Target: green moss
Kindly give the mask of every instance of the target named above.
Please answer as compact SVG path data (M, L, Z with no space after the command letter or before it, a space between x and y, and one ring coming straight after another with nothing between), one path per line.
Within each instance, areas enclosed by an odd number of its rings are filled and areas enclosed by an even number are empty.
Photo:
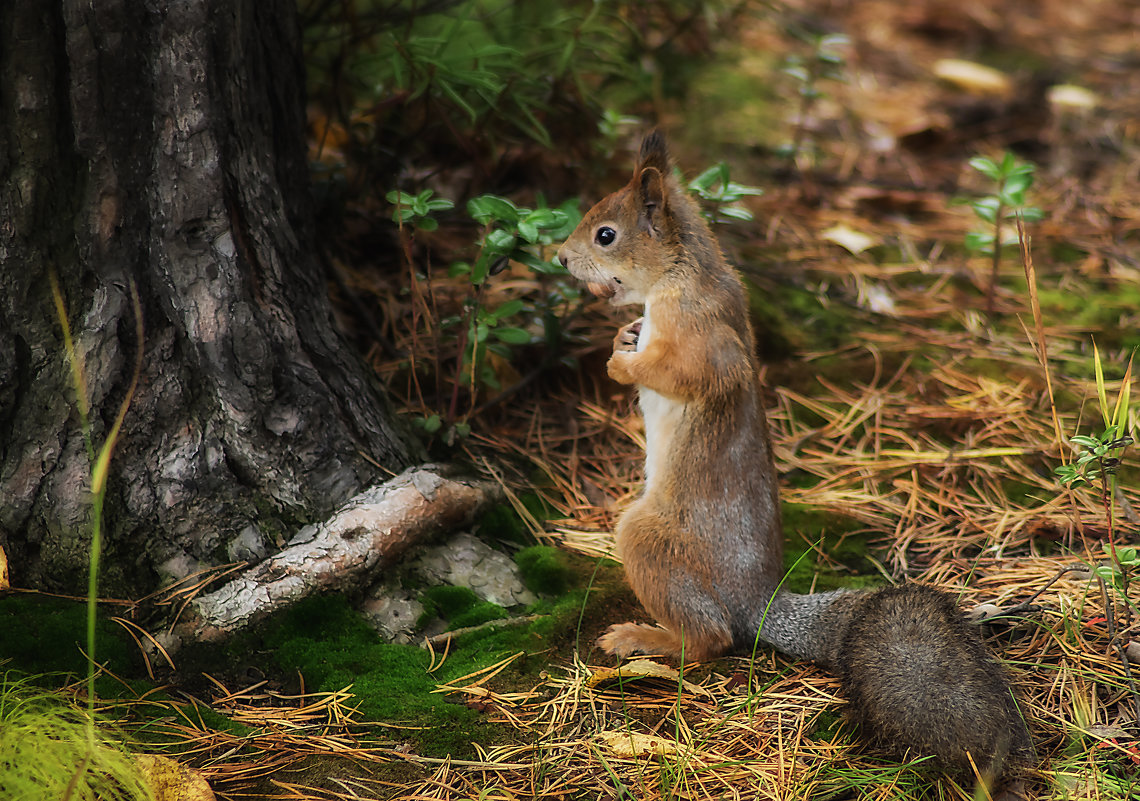
M525 545L532 543L533 538L528 527L513 507L507 504L497 504L488 511L477 521L476 530L485 538ZM554 511L538 493L527 493L519 496L520 503L535 520L542 521L551 517ZM534 476L534 484L540 483L538 476Z
M882 583L867 557L867 539L856 531L859 525L856 521L800 504L784 504L782 509L785 535L785 562L788 572L784 587L798 593L817 592L844 587L874 586ZM826 561L821 557L821 553L827 556Z
M519 551L515 556L515 561L519 568L524 583L531 591L541 595L562 595L570 588L574 575L569 566L564 552L552 546L534 545Z
M476 604L465 611L449 619L449 629L456 629L479 625L489 621L508 617L507 611L502 607L490 602L483 601Z
M470 588L461 586L440 585L427 588L421 596L421 602L433 616L437 615L446 619L450 619L467 611L479 603L479 598Z
M76 678L87 674L86 644L86 604L82 602L35 595L13 595L0 600L0 661L8 661L10 666L29 674L66 674ZM96 660L112 674L129 674L138 672L141 662L136 647L120 626L101 616L97 622ZM120 697L126 688L106 674L97 681L97 692L108 697Z
M843 304L823 304L816 293L798 285L757 279L746 275L744 279L748 296L750 313L756 333L759 352L765 360L783 359L803 350L822 350L838 346L851 331L853 310Z
M436 617L441 617L449 622L449 629L453 629L476 625L509 616L504 608L495 604L481 600L470 588L450 585L439 585L426 589L420 599L425 611L417 622L417 626L422 627Z
M472 671L471 657L456 652L434 673L429 673L431 654L417 647L386 644L342 596L325 596L305 600L266 626L262 643L278 669L288 675L300 671L310 691L333 692L351 686L355 704L363 720L389 723L413 731L424 726L422 735L413 735L424 753L435 755L472 755L471 742L480 738L471 732L472 726L481 726L478 712L449 701L443 694L433 693L437 685Z
M1094 333L1102 350L1129 349L1140 346L1140 287L1114 281L1111 286L1098 287L1090 282L1077 292L1072 288L1039 288L1040 303L1045 320Z

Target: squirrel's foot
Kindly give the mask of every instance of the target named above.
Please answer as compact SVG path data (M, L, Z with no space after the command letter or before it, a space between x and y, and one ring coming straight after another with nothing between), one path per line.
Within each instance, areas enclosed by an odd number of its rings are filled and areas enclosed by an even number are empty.
M639 318L620 329L614 339L613 348L614 352L635 352L637 347L638 340L642 326L643 318Z
M674 632L661 626L633 623L614 624L598 640L598 645L609 654L625 657L635 653L658 654L674 659L679 659L683 656L688 661L702 661L715 658L727 652L731 646L731 639L728 635L708 642L702 642L695 639L683 639Z

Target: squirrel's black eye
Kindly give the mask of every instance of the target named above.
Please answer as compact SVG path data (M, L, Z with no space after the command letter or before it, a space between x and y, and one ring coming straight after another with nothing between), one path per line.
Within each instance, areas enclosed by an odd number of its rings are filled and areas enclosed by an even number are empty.
M602 226L596 231L595 240L598 244L604 247L613 243L616 239L617 233L614 229L608 226Z

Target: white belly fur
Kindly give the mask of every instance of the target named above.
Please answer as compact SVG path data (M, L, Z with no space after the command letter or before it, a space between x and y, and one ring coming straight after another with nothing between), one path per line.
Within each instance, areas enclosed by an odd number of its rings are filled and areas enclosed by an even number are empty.
M654 477L660 473L659 466L663 466L673 434L679 423L684 410L684 404L668 398L644 386L639 386L639 404L644 418L646 446L645 478L647 491L651 489ZM649 304L646 304L637 344L637 351L643 351L651 339L652 331Z

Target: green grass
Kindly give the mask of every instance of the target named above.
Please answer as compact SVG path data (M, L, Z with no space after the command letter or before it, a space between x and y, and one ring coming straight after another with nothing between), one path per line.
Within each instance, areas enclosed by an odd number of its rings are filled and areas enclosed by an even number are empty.
M0 676L0 798L27 801L66 799L70 801L136 801L153 798L130 754L126 751L119 734L111 734L99 720L92 726L89 711L70 704L62 693L40 689L29 680L7 673Z

